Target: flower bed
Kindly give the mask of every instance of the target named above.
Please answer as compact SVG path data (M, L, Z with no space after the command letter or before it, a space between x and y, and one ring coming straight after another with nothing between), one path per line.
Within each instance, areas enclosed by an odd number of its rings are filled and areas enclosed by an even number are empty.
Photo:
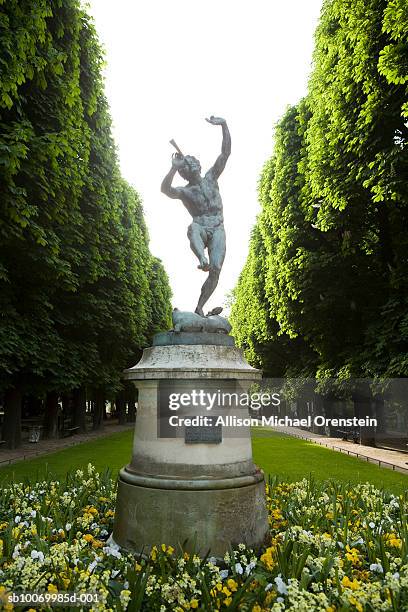
M369 611L408 609L407 498L380 492L368 483L351 488L334 482L319 484L307 480L289 484L272 483L267 487L270 528L270 537L265 547L257 556L241 544L227 555L221 567L212 557L202 559L175 549L168 542L153 550L147 560L123 553L107 541L113 527L116 486L109 474L97 474L91 465L85 473L79 471L69 475L64 483L51 480L31 485L13 484L3 488L0 498L0 596L5 603L7 592L32 591L44 594L69 592L98 594L99 603L85 609L98 610L167 611L236 609L257 612L264 610L322 610L328 612L348 610ZM36 603L30 610L47 610L52 608ZM12 604L5 604L5 609L13 609Z

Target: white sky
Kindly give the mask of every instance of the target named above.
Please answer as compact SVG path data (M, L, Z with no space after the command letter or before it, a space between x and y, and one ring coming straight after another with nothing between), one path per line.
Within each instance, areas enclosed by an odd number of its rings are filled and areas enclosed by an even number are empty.
M194 0L90 0L89 7L106 54L106 91L110 105L123 176L134 186L142 197L153 253L161 258L168 273L173 292L173 305L181 309L194 310L206 274L196 268L198 262L190 249L186 233L190 218L180 200L171 200L160 193L160 183L170 167L173 150L168 141L173 137L184 153L199 157L204 173L212 164L221 150L221 127L209 125L204 119L212 114L226 118L232 135L232 153L225 170L219 181L223 201L227 242L227 253L219 284L205 310L225 303L225 298L235 285L246 258L250 234L259 206L257 202L257 183L263 165L273 151L273 127L288 106L296 103L305 94L313 49L313 36L320 11L321 0ZM177 174L174 185L185 183Z

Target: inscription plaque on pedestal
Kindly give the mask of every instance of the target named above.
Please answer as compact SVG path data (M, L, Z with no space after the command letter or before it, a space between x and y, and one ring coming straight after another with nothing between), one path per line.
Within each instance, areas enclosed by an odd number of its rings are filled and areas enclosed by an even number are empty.
M185 443L188 444L206 443L207 444L218 444L222 442L222 425L216 425L212 426L191 426L185 427Z

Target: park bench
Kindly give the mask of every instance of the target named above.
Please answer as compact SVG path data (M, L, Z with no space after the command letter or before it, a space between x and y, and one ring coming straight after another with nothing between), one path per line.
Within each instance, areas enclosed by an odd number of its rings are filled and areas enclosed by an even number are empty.
M6 441L4 440L0 440L0 445L2 445L6 443Z
M79 426L75 426L73 427L65 428L62 433L63 433L63 437L68 437L73 435L79 431Z
M355 430L337 430L338 434L340 434L342 438L342 440L346 441L351 440L355 443L358 443L360 439L360 435L359 431Z

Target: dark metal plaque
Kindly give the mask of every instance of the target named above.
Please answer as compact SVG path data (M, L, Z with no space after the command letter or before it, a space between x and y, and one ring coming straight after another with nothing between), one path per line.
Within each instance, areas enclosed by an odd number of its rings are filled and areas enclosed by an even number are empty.
M222 442L222 425L212 426L193 426L185 427L185 443L190 444L204 443L207 444L218 444Z

